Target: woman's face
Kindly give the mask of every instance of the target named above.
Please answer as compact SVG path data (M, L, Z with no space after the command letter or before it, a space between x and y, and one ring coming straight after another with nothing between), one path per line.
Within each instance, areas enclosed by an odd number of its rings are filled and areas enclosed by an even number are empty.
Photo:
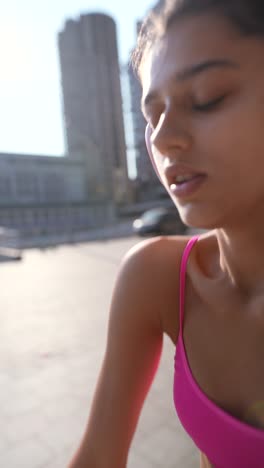
M154 160L162 181L176 205L184 222L188 225L205 228L223 227L242 224L257 216L261 219L264 199L264 39L241 36L231 24L223 18L212 15L189 16L172 25L164 38L148 54L141 70L143 90L142 105L144 114L151 127L151 143Z

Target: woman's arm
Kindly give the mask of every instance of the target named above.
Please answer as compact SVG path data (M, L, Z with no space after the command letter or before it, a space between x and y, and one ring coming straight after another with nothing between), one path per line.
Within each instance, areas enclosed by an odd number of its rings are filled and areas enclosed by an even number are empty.
M155 258L155 251L160 248L158 240L144 242L129 252L122 264L117 280L113 295L109 319L107 345L92 404L86 431L79 449L68 468L125 468L129 449L143 403L157 369L162 349L163 333L159 307L162 302L159 298L160 280Z

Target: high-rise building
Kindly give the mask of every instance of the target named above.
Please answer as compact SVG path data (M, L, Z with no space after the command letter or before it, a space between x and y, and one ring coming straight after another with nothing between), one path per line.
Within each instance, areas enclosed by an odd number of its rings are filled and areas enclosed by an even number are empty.
M65 135L68 154L72 158L84 157L86 161L88 188L88 198L101 200L112 201L117 204L126 202L129 198L129 187L123 117L118 55L117 46L116 26L113 19L107 15L94 13L80 16L79 20L67 20L63 31L59 33L58 41L61 69L61 78L65 125Z

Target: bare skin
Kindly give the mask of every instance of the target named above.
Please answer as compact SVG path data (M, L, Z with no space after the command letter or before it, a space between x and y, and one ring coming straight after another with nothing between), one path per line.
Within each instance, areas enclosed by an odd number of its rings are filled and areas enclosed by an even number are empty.
M264 430L264 410L256 410L254 405L264 401L264 268L264 224L262 218L264 202L264 144L263 133L264 111L264 40L241 37L227 21L213 15L201 15L196 17L188 17L170 28L162 42L148 57L141 71L143 91L144 113L152 128L151 142L155 162L162 180L187 225L208 229L193 248L188 263L187 274L184 337L187 355L193 376L206 395L220 407L240 420ZM184 237L171 237L145 241L128 253L121 267L113 297L110 314L107 347L86 431L81 446L72 463L70 468L125 468L129 448L137 423L141 408L157 369L162 346L163 333L167 334L176 347L179 333L178 288L181 256L188 239ZM204 183L189 196L178 198L172 193L166 175L166 165L184 162L190 169L207 174ZM230 67L216 66L179 82L174 74L199 62L220 59L233 63ZM226 96L209 110L197 110L197 104L212 102L222 96ZM211 464L201 453L201 467L206 468Z

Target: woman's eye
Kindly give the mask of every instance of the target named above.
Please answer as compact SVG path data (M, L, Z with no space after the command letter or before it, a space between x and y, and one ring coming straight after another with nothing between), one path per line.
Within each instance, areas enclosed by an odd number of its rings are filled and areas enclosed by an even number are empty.
M195 111L204 112L212 110L215 108L224 100L225 96L222 96L218 98L205 103L197 104L193 104L193 108Z

